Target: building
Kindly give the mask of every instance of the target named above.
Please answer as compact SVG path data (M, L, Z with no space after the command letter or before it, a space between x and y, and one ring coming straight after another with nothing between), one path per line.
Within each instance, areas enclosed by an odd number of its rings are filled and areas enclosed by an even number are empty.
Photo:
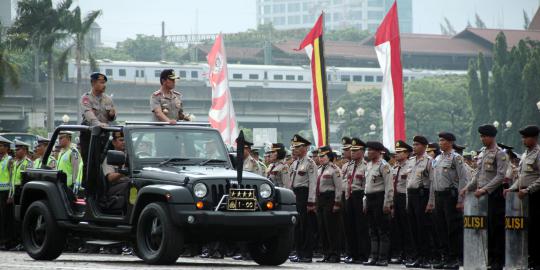
M332 30L353 27L360 30L366 30L373 33L375 32L394 0L257 0L256 8L257 10L257 24L263 24L272 23L275 28L280 30L312 27L316 19L323 10L325 13L325 28ZM412 10L412 0L398 0L398 10L400 27L401 33L410 33L413 31Z
M17 4L18 0L0 0L0 22L3 27L7 27L11 26L16 17L17 11Z

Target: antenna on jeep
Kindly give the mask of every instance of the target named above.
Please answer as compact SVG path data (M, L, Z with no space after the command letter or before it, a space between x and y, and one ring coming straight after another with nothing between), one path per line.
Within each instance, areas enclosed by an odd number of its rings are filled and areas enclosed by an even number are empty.
M237 180L238 184L241 184L242 178L243 167L244 155L244 150L245 140L243 131L241 130L237 139L236 138L237 148L237 160L236 164L237 176Z

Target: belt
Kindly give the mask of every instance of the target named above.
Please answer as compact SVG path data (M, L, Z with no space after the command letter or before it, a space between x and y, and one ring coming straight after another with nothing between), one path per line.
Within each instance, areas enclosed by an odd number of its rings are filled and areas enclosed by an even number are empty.
M368 193L365 194L367 198L373 197L371 198L376 197L382 195L384 196L384 193L386 192L382 191L378 191L380 192Z

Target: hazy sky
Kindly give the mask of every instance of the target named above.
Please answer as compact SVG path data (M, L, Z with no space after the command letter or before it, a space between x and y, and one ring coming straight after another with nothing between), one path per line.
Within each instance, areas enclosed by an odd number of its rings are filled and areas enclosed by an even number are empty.
M166 23L166 34L176 34L197 33L237 32L256 27L256 21L255 0L139 0L78 0L79 4L85 13L91 10L102 9L103 15L97 19L102 28L102 42L108 46L114 46L116 42L135 37L139 33L149 35L161 35L161 20ZM413 32L418 33L440 33L439 23L446 17L450 20L458 32L465 28L468 19L474 25L474 15L476 11L489 28L500 28L523 29L523 9L527 12L531 20L539 5L540 0L413 0Z

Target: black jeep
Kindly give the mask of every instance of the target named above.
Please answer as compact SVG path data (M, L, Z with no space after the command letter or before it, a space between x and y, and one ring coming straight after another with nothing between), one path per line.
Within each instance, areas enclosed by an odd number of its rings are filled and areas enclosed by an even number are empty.
M28 169L23 175L22 187L16 203L16 218L22 222L22 238L24 247L30 256L37 260L53 260L61 254L68 239L75 237L86 240L112 240L133 243L135 254L149 264L170 264L175 262L185 247L219 241L247 243L250 254L256 263L263 265L280 265L286 261L292 245L292 232L297 216L294 194L289 190L276 187L266 178L250 173L237 173L233 164L240 162L230 157L218 131L203 124L189 123L174 125L165 125L154 123L139 123L116 127L91 127L75 125L58 126L51 139L55 141L60 131L66 130L77 132L89 142L82 145L86 152L82 190L76 194L66 184L66 173L48 168L43 164L41 169ZM108 196L109 183L101 170L104 159L108 165L118 166L118 171L130 180L125 195ZM112 150L110 135L122 130L125 140L125 152ZM44 157L45 161L53 148L51 143Z

